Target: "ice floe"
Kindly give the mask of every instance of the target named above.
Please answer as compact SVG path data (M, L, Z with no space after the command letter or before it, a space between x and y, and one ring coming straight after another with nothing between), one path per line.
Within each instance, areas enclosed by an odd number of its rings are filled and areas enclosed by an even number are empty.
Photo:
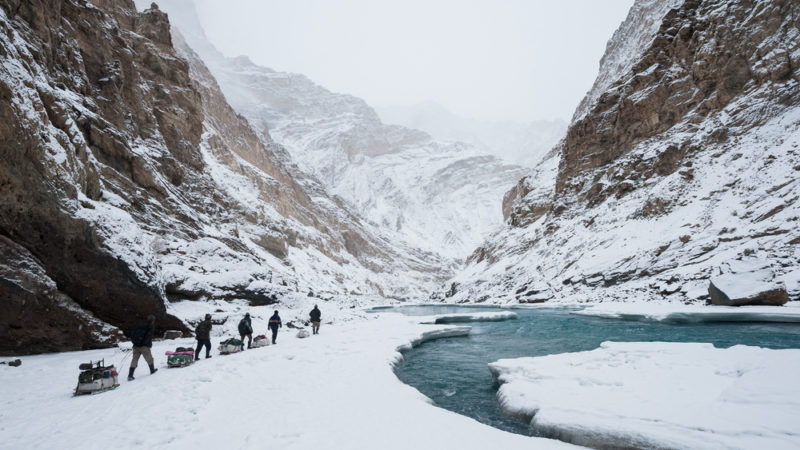
M500 384L498 399L506 412L530 419L532 428L539 434L577 444L603 448L763 448L775 449L800 447L800 430L797 425L800 409L800 350L775 350L744 346L721 349L702 343L627 343L605 342L597 350L530 358L504 359L488 365Z

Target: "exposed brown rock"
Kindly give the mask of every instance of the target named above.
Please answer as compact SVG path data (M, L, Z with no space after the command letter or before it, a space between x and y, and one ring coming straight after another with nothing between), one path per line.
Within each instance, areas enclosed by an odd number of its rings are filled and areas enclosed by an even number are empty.
M716 286L712 279L709 283L708 291L710 298L709 303L715 305L732 306L755 305L770 305L779 306L785 304L788 300L788 294L785 286L778 286L755 293L744 296L737 292L725 292L722 288Z
M589 188L581 182L587 175L618 163L618 158L643 140L667 130L686 118L697 121L723 108L738 95L758 88L760 84L785 80L794 70L789 55L797 52L799 44L790 38L796 27L791 18L798 13L796 3L775 0L755 3L745 1L727 2L724 7L717 2L686 2L666 14L652 43L632 69L609 87L594 104L585 106L586 113L571 124L564 142L556 188L557 195L576 195L579 200L595 205L616 191ZM668 175L679 167L686 155L686 148L674 145L667 148L650 167L642 167L647 178L653 170L659 175ZM775 89L774 96L783 96L787 93ZM720 130L719 139L726 139L725 130ZM790 101L798 101L796 92ZM757 22L766 26L751 26Z

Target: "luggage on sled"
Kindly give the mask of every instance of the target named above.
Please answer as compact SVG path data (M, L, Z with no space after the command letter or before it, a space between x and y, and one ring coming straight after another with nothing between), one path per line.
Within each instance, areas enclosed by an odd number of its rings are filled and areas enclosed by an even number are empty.
M225 355L239 352L243 349L243 344L241 340L233 338L228 339L221 342L219 348L220 354Z
M268 339L266 335L257 335L259 336L254 337L253 341L251 345L252 348L257 348L264 347L270 345L270 340Z
M74 395L86 395L99 393L114 389L119 386L118 379L118 374L114 365L105 366L103 359L94 363L90 362L80 364L79 368L81 372L79 375L79 380Z
M168 351L165 353L167 356L167 366L170 368L175 368L184 367L190 365L194 362L194 350L190 348L179 347L174 351Z

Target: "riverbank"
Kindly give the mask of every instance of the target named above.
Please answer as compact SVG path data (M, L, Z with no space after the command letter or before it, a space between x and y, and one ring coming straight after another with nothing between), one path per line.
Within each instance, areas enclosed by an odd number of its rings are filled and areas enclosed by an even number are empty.
M715 448L737 447L737 437L741 437L739 448L779 448L782 443L797 448L800 438L785 419L800 415L794 381L800 374L800 327L795 323L785 323L779 316L791 316L796 307L693 307L674 305L621 304L605 303L584 308L513 308L516 318L498 322L472 322L469 338L431 342L409 352L397 370L398 378L422 391L440 406L510 432L552 437L583 445L616 447ZM429 313L442 310L453 316L452 308L427 307ZM463 315L487 315L491 312L473 313L474 308L466 308ZM427 309L418 305L413 312L423 314ZM494 379L488 368L498 367ZM705 411L699 419L693 411ZM502 384L498 393L496 379ZM741 321L750 316L753 322Z
M119 389L94 396L72 398L80 363L105 358L107 362L120 361L126 354L118 349L97 350L22 357L22 367L0 366L0 442L8 448L174 448L377 449L439 448L484 449L488 444L506 449L523 448L565 448L565 443L510 434L433 405L415 389L398 381L392 367L403 357L397 351L426 336L433 339L432 330L456 330L463 327L420 324L418 319L391 313L380 313L345 321L345 312L328 312L341 315L335 325L323 325L319 335L297 339L294 330L283 328L276 345L227 356L216 356L182 369L166 369L164 352L180 345L193 345L190 339L155 342L153 351L159 371L150 376L142 360L134 382L121 381ZM121 376L128 371L126 364L119 367Z

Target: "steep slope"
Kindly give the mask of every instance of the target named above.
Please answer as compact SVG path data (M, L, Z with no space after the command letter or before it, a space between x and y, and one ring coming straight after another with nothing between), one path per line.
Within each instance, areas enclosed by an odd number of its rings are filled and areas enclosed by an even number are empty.
M173 307L165 300L240 299L256 304L271 304L292 291L405 296L421 292L441 276L436 257L396 246L393 238L365 225L312 179L293 177L295 169L281 146L263 142L227 104L207 70L195 57L189 64L174 51L167 16L155 7L138 14L131 0L1 1L0 9L0 307L0 353L28 353L109 345L148 314L157 315L157 333L167 329L188 330L184 323L167 312Z
M430 101L412 105L375 108L383 122L421 130L431 135L434 139L446 141L459 141L473 145L483 152L497 156L507 161L526 167L532 167L538 164L544 155L554 147L563 136L568 125L560 119L535 121L528 123L509 121L485 121L461 117L449 111L437 103Z
M499 202L503 194L524 173L521 167L507 163L467 144L437 142L424 132L383 124L377 114L361 99L328 91L302 75L278 72L254 64L246 57L226 58L214 49L204 36L191 2L180 0L167 0L160 3L186 38L190 46L198 52L218 81L226 97L233 107L247 117L256 130L282 144L303 169L320 180L326 188L352 205L359 214L381 227L395 231L412 245L451 258L465 258L488 232L502 224Z
M447 288L453 299L512 301L639 299L691 301L706 299L709 277L723 273L737 273L785 284L792 298L800 299L798 232L800 185L800 36L797 28L800 8L796 2L731 0L719 2L690 0L668 3L639 0L608 45L595 86L578 109L563 141L544 164L507 194L503 207L509 219L507 228L490 239L472 255L468 269Z

